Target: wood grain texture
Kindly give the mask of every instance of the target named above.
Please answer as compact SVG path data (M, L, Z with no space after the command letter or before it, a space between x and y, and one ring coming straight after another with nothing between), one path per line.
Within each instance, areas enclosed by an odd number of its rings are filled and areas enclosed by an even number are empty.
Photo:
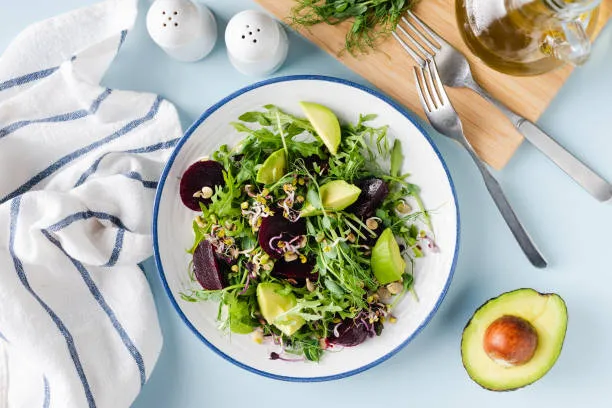
M457 27L454 0L422 0L415 12L445 39L464 53L469 59L475 78L494 96L525 117L533 121L537 120L557 93L572 71L572 67L568 66L543 75L532 77L514 77L494 71L474 56L463 42ZM392 38L387 39L376 51L366 55L355 57L342 52L348 23L333 26L320 24L307 29L297 30L304 36L338 59L387 94L424 118L415 87L412 70L413 61ZM500 169L508 162L523 139L508 120L496 109L470 90L448 88L449 96L463 121L466 135L482 158L495 168ZM290 11L295 2L291 0L255 0L282 21L287 22ZM599 16L597 34L612 14L612 0L603 0Z

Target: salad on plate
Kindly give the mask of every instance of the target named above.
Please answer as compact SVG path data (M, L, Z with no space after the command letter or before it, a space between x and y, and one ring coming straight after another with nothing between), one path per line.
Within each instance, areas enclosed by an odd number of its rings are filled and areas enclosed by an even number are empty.
M273 105L242 114L232 126L246 136L235 146L222 145L209 157L193 163L183 174L180 183L181 201L197 213L193 222L194 242L189 251L193 258L188 269L194 286L180 295L185 302L216 301L219 305L217 316L221 330L239 334L250 334L255 341L275 346L269 358L290 361L319 361L326 350L359 345L367 339L381 335L386 323L394 323L393 309L406 293L412 293L414 260L437 250L428 213L419 198L419 187L409 182L409 174L401 174L403 157L400 141L391 139L385 126L371 126L376 115L361 115L356 123L341 123L329 108L313 102L300 102L305 118L294 116Z

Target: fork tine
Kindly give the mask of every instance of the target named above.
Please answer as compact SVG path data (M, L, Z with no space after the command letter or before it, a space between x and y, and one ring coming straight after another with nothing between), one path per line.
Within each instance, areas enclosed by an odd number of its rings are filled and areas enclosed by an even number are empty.
M435 60L428 60L426 64L429 70L430 76L434 80L435 91L440 101L442 106L445 105L449 105L450 101L442 83Z
M413 59L419 66L424 66L425 64L425 60L414 51L409 45L404 42L394 30L392 33L393 37L397 40L404 49Z
M438 92L434 84L432 75L433 75L431 71L430 60L426 61L426 65L423 69L423 74L424 80L430 96L433 102L436 110L443 106L443 104L440 99Z
M401 19L408 28L426 45L435 53L438 50L440 50L440 46L435 44L429 39L420 32L409 20L402 16ZM412 40L419 44L418 47L422 49L417 40ZM433 58L433 55L427 55L428 58Z
M436 41L441 45L445 43L445 40L444 40L432 29L412 12L413 11L408 10L407 12L409 16L411 16L420 27L429 35Z
M408 38L415 48L416 48L427 58L425 59L430 59L434 57L435 52L436 48L430 47L434 53L434 54L431 53L422 46L414 36L410 34L398 23L397 27L406 38ZM403 16L402 19L411 31L416 32L422 39L422 36ZM429 44L427 41L425 44Z
M429 94L430 93L423 89L423 85L425 84L425 77L424 79L425 72L423 67L413 66L416 86L417 86L417 89L421 103L426 114L431 112L435 108Z

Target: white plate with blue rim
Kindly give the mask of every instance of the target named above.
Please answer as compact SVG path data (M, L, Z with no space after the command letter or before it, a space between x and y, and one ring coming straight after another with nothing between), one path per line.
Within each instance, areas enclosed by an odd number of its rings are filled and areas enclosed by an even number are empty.
M459 242L459 216L453 184L446 165L431 140L410 114L390 99L375 91L342 79L318 76L290 76L270 79L239 90L208 109L187 131L174 150L161 176L154 205L153 236L155 260L163 284L172 304L184 322L200 340L223 358L247 370L265 376L282 380L307 382L333 380L353 375L368 369L390 358L410 342L429 322L440 305L450 285L457 258ZM325 353L320 362L289 362L269 359L270 351L277 351L277 346L255 343L250 335L227 334L219 330L216 319L218 307L216 302L192 303L182 300L180 295L195 287L188 274L190 256L186 251L193 243L192 223L195 213L182 204L179 194L180 179L185 170L194 162L210 154L222 144L234 145L243 138L230 124L244 112L256 110L267 104L273 104L290 113L301 115L299 101L310 101L322 104L332 109L341 121L356 122L361 114L377 114L371 125L388 125L390 136L401 139L404 157L403 173L411 173L409 181L421 187L421 197L427 209L431 209L431 220L438 250L416 260L414 271L414 290L417 296L406 295L392 312L398 321L394 324L386 324L381 336L374 337L355 347L347 347L338 352Z

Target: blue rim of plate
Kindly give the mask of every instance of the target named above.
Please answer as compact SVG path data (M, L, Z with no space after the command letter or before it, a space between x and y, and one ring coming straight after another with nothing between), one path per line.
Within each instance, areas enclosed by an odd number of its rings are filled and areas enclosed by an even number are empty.
M335 77L316 75L291 75L272 78L254 83L239 90L222 99L208 109L192 124L179 141L172 152L164 168L156 191L153 214L153 246L155 263L165 291L173 306L183 321L199 339L218 355L232 363L250 372L269 378L292 382L318 382L342 379L365 371L385 361L396 354L415 338L430 321L437 311L446 295L453 277L457 261L460 242L460 224L458 203L454 184L447 166L439 151L428 134L412 116L409 112L392 99L377 91L348 80ZM407 339L394 349L378 359L363 366L343 373L326 376L314 377L295 377L279 375L260 370L240 362L221 351L206 339L187 318L176 301L166 279L159 253L157 223L160 199L167 177L176 157L184 144L204 120L228 102L244 94L264 86L276 83L305 80L314 80L341 84L358 89L374 96L383 101L399 112L414 125L428 142L434 151L442 165L449 182L455 204L457 224L455 249L450 272L441 294L434 307L421 324Z

